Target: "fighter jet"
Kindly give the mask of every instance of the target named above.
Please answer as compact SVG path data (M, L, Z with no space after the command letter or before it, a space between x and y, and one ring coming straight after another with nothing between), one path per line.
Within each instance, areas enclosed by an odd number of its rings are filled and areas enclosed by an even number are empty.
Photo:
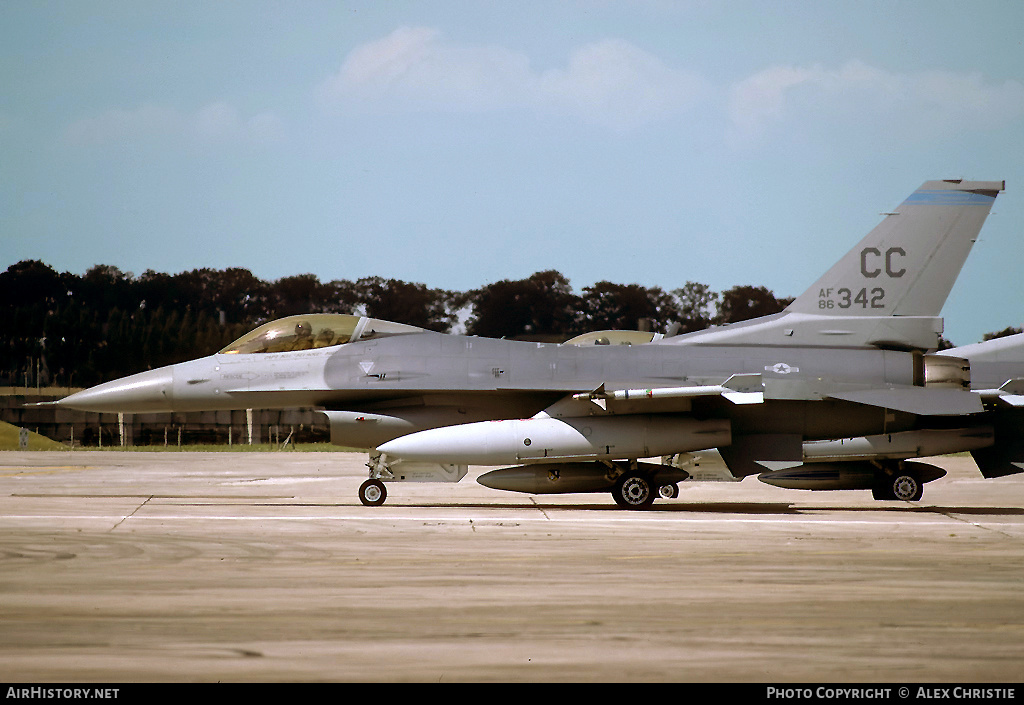
M912 467L917 480L936 479L945 473L940 469L920 462L919 458L969 450L984 478L994 478L1024 472L1024 333L975 344L941 351L936 355L947 358L971 374L971 389L981 397L986 411L971 416L968 425L955 429L938 417L919 429L867 437L804 442L803 463L791 469L762 473L758 478L769 484L792 489L873 489L879 499L890 498L874 479L887 470L894 475ZM688 469L692 467L715 479L734 478L724 473L721 458L712 452L668 459L673 463ZM920 483L914 488L905 478L901 498L920 499Z
M390 481L461 481L470 465L503 466L478 478L491 488L532 493L610 492L619 506L638 509L678 494L678 483L694 475L683 465L648 461L715 449L733 479L757 473L764 481L810 489L872 489L879 499L918 499L922 484L939 476L928 466L906 458L993 446L996 435L986 419L985 396L971 390L969 360L935 353L942 330L940 310L1004 182L945 180L926 182L780 314L698 332L650 340L622 331L605 332L558 345L443 334L367 317L335 314L301 314L265 324L212 356L134 375L73 394L57 404L83 410L137 412L264 408L317 407L329 418L332 443L369 450L369 478L358 491L364 505L383 504ZM916 455L889 458L871 450L883 437L914 445Z
M1017 334L984 342L941 351L939 355L966 360L971 370L972 388L984 399L987 413L980 423L990 424L993 432L993 443L971 450L971 454L984 477L993 478L1024 472L1024 334Z

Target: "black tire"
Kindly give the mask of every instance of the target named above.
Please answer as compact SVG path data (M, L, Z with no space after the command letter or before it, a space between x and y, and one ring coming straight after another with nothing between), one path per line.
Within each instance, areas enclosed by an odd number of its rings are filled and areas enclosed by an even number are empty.
M658 497L665 499L673 499L679 496L679 489L677 484L671 483L669 484L661 485L658 489Z
M872 489L873 497L877 500L919 501L923 495L923 484L918 477L910 473L904 472L897 472L890 476L882 476L879 485Z
M923 485L917 477L911 474L905 473L898 473L889 483L894 498L898 500L907 501L917 501L921 499L923 494Z
M624 474L616 483L612 491L613 498L618 506L627 509L645 509L651 506L655 498L655 491L648 479L641 475L635 474Z
M366 481L360 486L358 494L361 503L366 506L379 506L383 505L387 497L387 491L385 485L378 480L371 479Z

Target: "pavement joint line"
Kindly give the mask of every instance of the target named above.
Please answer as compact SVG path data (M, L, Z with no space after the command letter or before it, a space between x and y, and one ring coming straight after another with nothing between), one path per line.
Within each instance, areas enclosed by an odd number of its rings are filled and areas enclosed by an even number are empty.
M112 526L109 532L115 531L119 526L130 518L131 518L149 502L152 498L152 496L148 497L140 504L130 513L123 517Z
M937 513L947 517L952 521L957 523L966 524L982 530L993 532L1007 538L1014 538L1012 534L1000 530L994 525L988 525L982 524L976 521L970 520L956 516L954 513L938 510Z
M546 519L550 520L550 518L545 510L543 506L537 503L535 497L531 496L529 499L538 510L544 517Z

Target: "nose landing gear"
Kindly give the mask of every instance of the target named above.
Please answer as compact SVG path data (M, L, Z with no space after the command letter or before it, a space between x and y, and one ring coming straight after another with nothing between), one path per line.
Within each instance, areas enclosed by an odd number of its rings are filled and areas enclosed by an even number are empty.
M358 494L361 503L366 506L379 506L383 505L387 497L387 491L383 482L375 479L368 479L362 483L359 489Z

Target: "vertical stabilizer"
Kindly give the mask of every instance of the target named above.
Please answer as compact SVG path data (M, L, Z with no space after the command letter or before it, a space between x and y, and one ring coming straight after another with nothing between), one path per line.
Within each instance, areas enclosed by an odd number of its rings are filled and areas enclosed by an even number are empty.
M875 228L810 288L795 300L785 311L833 316L938 316L998 193L1005 189L1005 181L927 181Z
M791 346L870 347L907 350L936 350L943 327L939 314L997 196L1006 186L1004 181L976 181L948 180L926 182L900 205L782 313L668 339L667 344L682 345L751 344Z

